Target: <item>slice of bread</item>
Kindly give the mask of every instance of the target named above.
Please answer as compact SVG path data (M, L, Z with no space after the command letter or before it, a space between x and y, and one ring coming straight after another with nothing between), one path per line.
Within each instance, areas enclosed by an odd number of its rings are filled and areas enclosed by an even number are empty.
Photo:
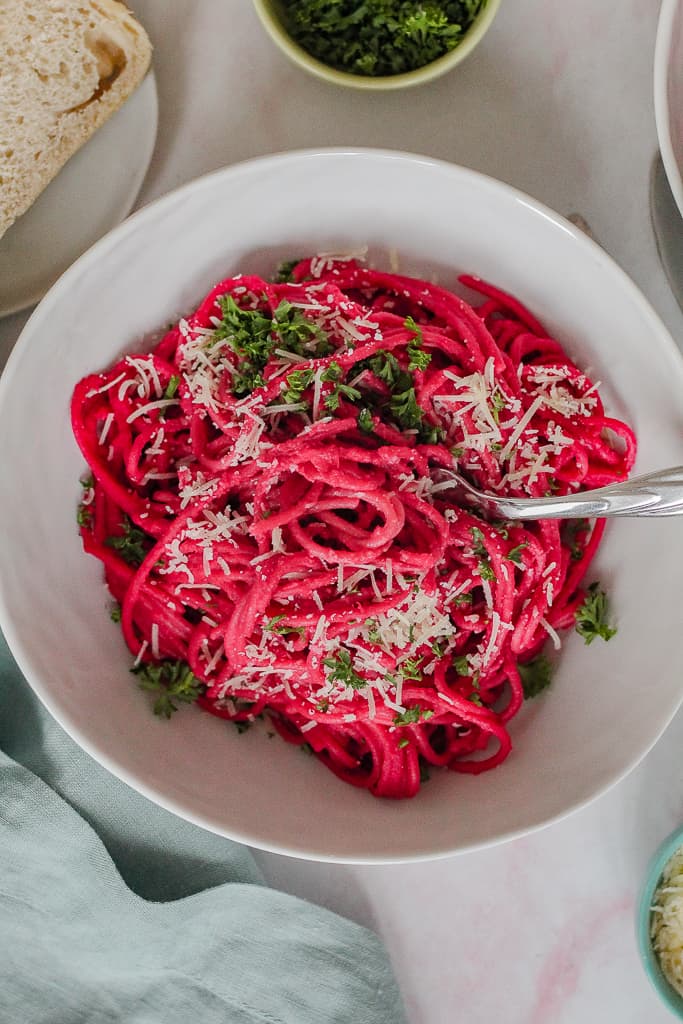
M0 236L27 210L60 169L140 84L150 63L151 45L145 32L120 0L0 0Z

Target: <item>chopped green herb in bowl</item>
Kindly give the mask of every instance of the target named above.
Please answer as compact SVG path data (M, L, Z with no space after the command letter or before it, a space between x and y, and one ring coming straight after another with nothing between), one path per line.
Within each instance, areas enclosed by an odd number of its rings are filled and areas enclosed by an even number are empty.
M482 38L495 16L501 0L254 0L256 10L270 36L292 60L312 73L337 84L369 89L390 89L422 83L440 75L464 59Z

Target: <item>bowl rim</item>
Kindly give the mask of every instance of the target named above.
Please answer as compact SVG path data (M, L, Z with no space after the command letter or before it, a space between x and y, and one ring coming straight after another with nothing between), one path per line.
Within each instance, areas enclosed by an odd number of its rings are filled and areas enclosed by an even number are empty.
M668 835L656 850L648 863L636 908L636 932L640 960L651 984L661 999L674 1014L683 1020L683 996L676 991L664 975L650 939L650 921L652 900L664 868L675 852L683 846L683 824Z
M357 75L336 69L317 59L296 42L288 32L274 9L272 0L251 0L261 23L272 40L293 63L322 80L334 84L366 91L388 91L420 85L441 76L465 59L475 48L489 29L503 0L486 0L486 5L479 13L460 43L452 50L431 62L409 72L379 77Z
M185 195L209 187L220 178L233 178L257 168L271 168L288 161L335 159L340 157L365 158L424 164L460 179L474 182L507 195L553 225L571 245L580 247L596 268L607 268L633 303L647 317L657 335L659 348L680 366L682 357L671 335L649 301L618 263L599 245L555 211L515 187L483 173L439 158L408 152L366 147L333 147L286 151L241 161L202 175L155 199L95 242L55 283L31 315L14 346L0 379L0 409L13 385L13 377L19 369L32 334L45 316L51 302L80 278L90 262L103 256L123 239L182 203ZM263 839L244 832L238 824L228 830L214 818L188 807L149 784L127 766L121 757L115 758L101 751L96 740L91 740L67 713L62 713L58 703L33 667L32 657L20 637L20 629L13 616L4 574L0 571L0 625L11 652L31 688L58 724L95 760L116 777L164 809L207 830L272 853L319 862L361 864L410 863L437 860L463 853L492 847L549 826L588 806L628 775L656 744L683 701L683 690L676 703L659 722L649 743L630 757L620 769L601 779L597 788L548 817L537 817L497 833L495 838L475 839L455 847L442 844L436 848L417 842L411 852L384 852L339 854L281 841Z
M667 178L679 211L683 217L683 169L676 158L672 135L668 89L669 73L672 54L674 29L677 16L681 7L681 0L662 0L656 35L653 72L655 121L660 150Z

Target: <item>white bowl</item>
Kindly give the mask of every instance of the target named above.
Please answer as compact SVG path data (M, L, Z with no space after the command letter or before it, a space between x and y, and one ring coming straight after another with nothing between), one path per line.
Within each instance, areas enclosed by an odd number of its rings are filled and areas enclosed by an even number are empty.
M439 771L412 801L380 801L338 781L317 761L255 729L243 735L199 709L186 709L169 722L157 720L129 674L130 656L107 614L108 599L98 561L83 554L74 521L83 462L71 436L68 407L77 380L139 345L139 338L190 308L221 277L237 270L270 273L278 260L308 252L369 243L375 262L396 248L405 272L436 273L447 286L468 269L519 295L562 341L572 356L602 382L609 411L628 418L640 437L638 471L683 462L683 363L668 333L632 283L601 249L550 211L508 187L470 171L421 157L384 152L339 150L274 156L236 166L198 180L144 209L99 242L64 275L32 315L0 381L0 435L3 440L3 471L0 477L0 623L24 674L54 716L95 759L151 799L201 826L261 848L307 858L362 862L402 861L440 856L502 841L554 821L587 802L621 778L651 747L676 711L683 694L683 625L677 567L683 563L683 531L675 520L621 520L611 525L593 571L609 592L620 631L612 641L587 647L576 633L567 637L556 679L550 692L525 707L511 727L514 751L504 765L477 778Z
M654 92L656 123L661 155L669 183L680 212L683 216L683 0L663 0L659 17L655 50L654 73Z

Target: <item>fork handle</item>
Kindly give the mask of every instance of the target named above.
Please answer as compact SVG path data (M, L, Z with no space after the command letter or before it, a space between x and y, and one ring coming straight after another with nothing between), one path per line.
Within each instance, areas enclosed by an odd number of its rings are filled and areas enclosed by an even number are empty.
M596 518L626 516L669 516L683 514L683 466L677 466L636 477L617 484L569 495L536 499L500 498L496 500L498 514L510 519L533 519Z

